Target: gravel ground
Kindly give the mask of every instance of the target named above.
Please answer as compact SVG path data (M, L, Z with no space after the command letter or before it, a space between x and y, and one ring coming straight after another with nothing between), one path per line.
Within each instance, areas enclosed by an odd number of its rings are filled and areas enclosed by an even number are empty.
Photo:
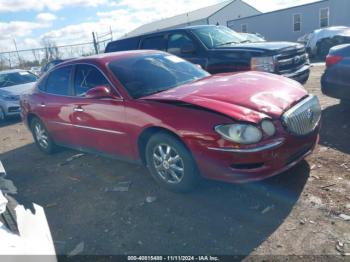
M206 181L195 192L188 194L176 194L165 191L154 183L146 169L142 167L87 154L68 162L65 160L78 153L70 150L64 150L48 157L37 150L29 132L16 118L0 125L0 159L4 164L9 176L19 189L21 201L32 201L44 206L58 254L67 254L79 244L84 243L83 254L212 254L245 255L247 260L259 260L264 256L295 255L298 260L313 255L330 255L332 259L346 259L345 253L350 251L350 222L341 218L341 214L350 215L350 108L341 107L338 100L326 97L321 94L319 80L324 67L320 65L313 67L311 77L306 86L309 91L319 96L323 110L323 120L320 143L314 154L309 157L299 165L285 173L262 182L237 185ZM118 189L119 182L126 182Z

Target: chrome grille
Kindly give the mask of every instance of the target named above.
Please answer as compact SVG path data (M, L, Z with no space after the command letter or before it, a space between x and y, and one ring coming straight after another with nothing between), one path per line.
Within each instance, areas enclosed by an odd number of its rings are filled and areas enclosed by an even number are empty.
M277 68L279 73L282 74L286 74L294 72L302 67L306 64L310 63L309 62L308 56L305 51L305 48L298 48L300 49L296 49L282 52L282 53L276 56L277 60Z
M282 120L283 124L288 131L295 135L301 136L306 135L314 131L320 120L321 116L321 109L319 101L317 97L313 95L311 95L300 102L289 110L283 115Z

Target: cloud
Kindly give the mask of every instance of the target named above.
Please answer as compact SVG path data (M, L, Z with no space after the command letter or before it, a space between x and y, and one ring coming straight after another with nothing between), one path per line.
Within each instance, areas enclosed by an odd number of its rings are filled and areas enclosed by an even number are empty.
M49 32L42 35L41 38L50 38L61 45L64 44L74 44L74 42L81 43L88 40L91 41L92 39L92 32L99 29L98 26L100 25L97 23L85 22L87 23L83 23L74 25L70 25L57 30L53 30Z
M57 10L64 7L81 4L83 6L87 6L108 5L110 10L102 12L96 12L95 21L90 21L86 18L82 23L67 26L57 29L49 31L35 38L32 37L32 31L41 28L50 28L52 21L58 18L54 14L46 12L39 13L36 18L38 22L13 22L0 24L0 37L9 39L16 37L17 44L19 49L38 48L43 38L49 38L58 45L76 44L88 42L92 42L92 31L100 35L112 29L114 39L118 38L138 27L146 23L175 15L218 3L224 0L202 0L201 2L192 0L163 0L131 1L123 0L116 2L112 0L48 0L40 2L29 0L16 0L8 1L5 6L5 0L0 0L0 11L4 11L4 7L13 11L23 9L29 9L40 10L47 8L50 10ZM13 50L13 44L8 45L6 41L0 41L0 49L4 51L7 50Z
M10 22L6 22L4 23L0 22L0 40L7 39L7 38L31 36L33 30L35 29L48 27L48 25L46 24L33 22L19 21L12 21Z
M123 34L127 33L140 26L154 21L170 17L219 3L224 1L222 0L204 0L200 1L186 0L176 0L178 1L169 0L157 1L159 0L136 1L120 0L122 1L115 2L111 4L114 8L113 10L104 12L97 12L97 16L106 22L111 24L113 30L119 31L119 33ZM122 22L123 27L118 26Z
M50 13L39 13L36 17L37 20L41 22L48 23L46 22L51 22L57 19L57 18L54 14Z
M50 38L60 45L80 43L83 42L92 42L92 32L99 34L107 32L112 29L114 39L118 38L125 34L142 25L153 21L172 16L221 2L223 0L202 0L201 2L188 0L179 0L175 1L171 0L165 0L161 1L157 0L137 1L131 1L124 0L117 2L110 2L109 4L112 10L96 13L98 20L93 22L86 22L68 26L49 32L41 36Z
M41 11L46 8L51 11L56 11L68 6L91 7L95 7L106 4L110 1L106 0L44 0L40 1L36 0L0 0L0 12L7 12L30 11L30 10L37 11Z
M3 52L10 51L14 51L14 46L13 39L16 39L18 48L23 49L34 48L38 46L34 41L29 41L31 35L33 30L42 28L46 28L49 26L44 23L29 22L23 21L12 21L6 23L0 22L0 50Z

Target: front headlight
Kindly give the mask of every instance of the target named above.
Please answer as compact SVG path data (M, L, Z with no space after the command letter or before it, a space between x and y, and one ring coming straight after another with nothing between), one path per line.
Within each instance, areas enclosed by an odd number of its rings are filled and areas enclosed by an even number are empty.
M246 124L230 124L226 125L215 126L215 131L221 135L224 139L235 142L241 144L253 144L259 142L262 138L262 132L256 127L252 125Z
M267 119L266 119L262 121L261 126L263 130L268 136L272 136L276 133L276 129L272 121Z
M9 95L0 95L0 99L7 101L17 101L19 100L19 96Z
M275 70L275 61L273 57L252 57L251 60L251 70L256 71L270 72L274 72Z

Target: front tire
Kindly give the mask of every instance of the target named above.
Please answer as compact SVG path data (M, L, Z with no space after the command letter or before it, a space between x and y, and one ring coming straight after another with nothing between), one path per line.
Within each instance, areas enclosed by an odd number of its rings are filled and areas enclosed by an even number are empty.
M43 152L47 154L51 154L55 152L56 150L56 146L49 133L41 120L37 118L34 118L31 122L31 129L33 137L38 148Z
M318 45L317 51L318 53L318 58L322 59L324 61L329 53L330 50L332 46L332 43L328 40L322 40Z
M196 164L190 152L180 140L169 134L162 132L163 133L158 133L152 136L148 142L146 148L146 160L148 169L156 181L161 185L171 191L178 192L188 192L193 190L200 180Z

